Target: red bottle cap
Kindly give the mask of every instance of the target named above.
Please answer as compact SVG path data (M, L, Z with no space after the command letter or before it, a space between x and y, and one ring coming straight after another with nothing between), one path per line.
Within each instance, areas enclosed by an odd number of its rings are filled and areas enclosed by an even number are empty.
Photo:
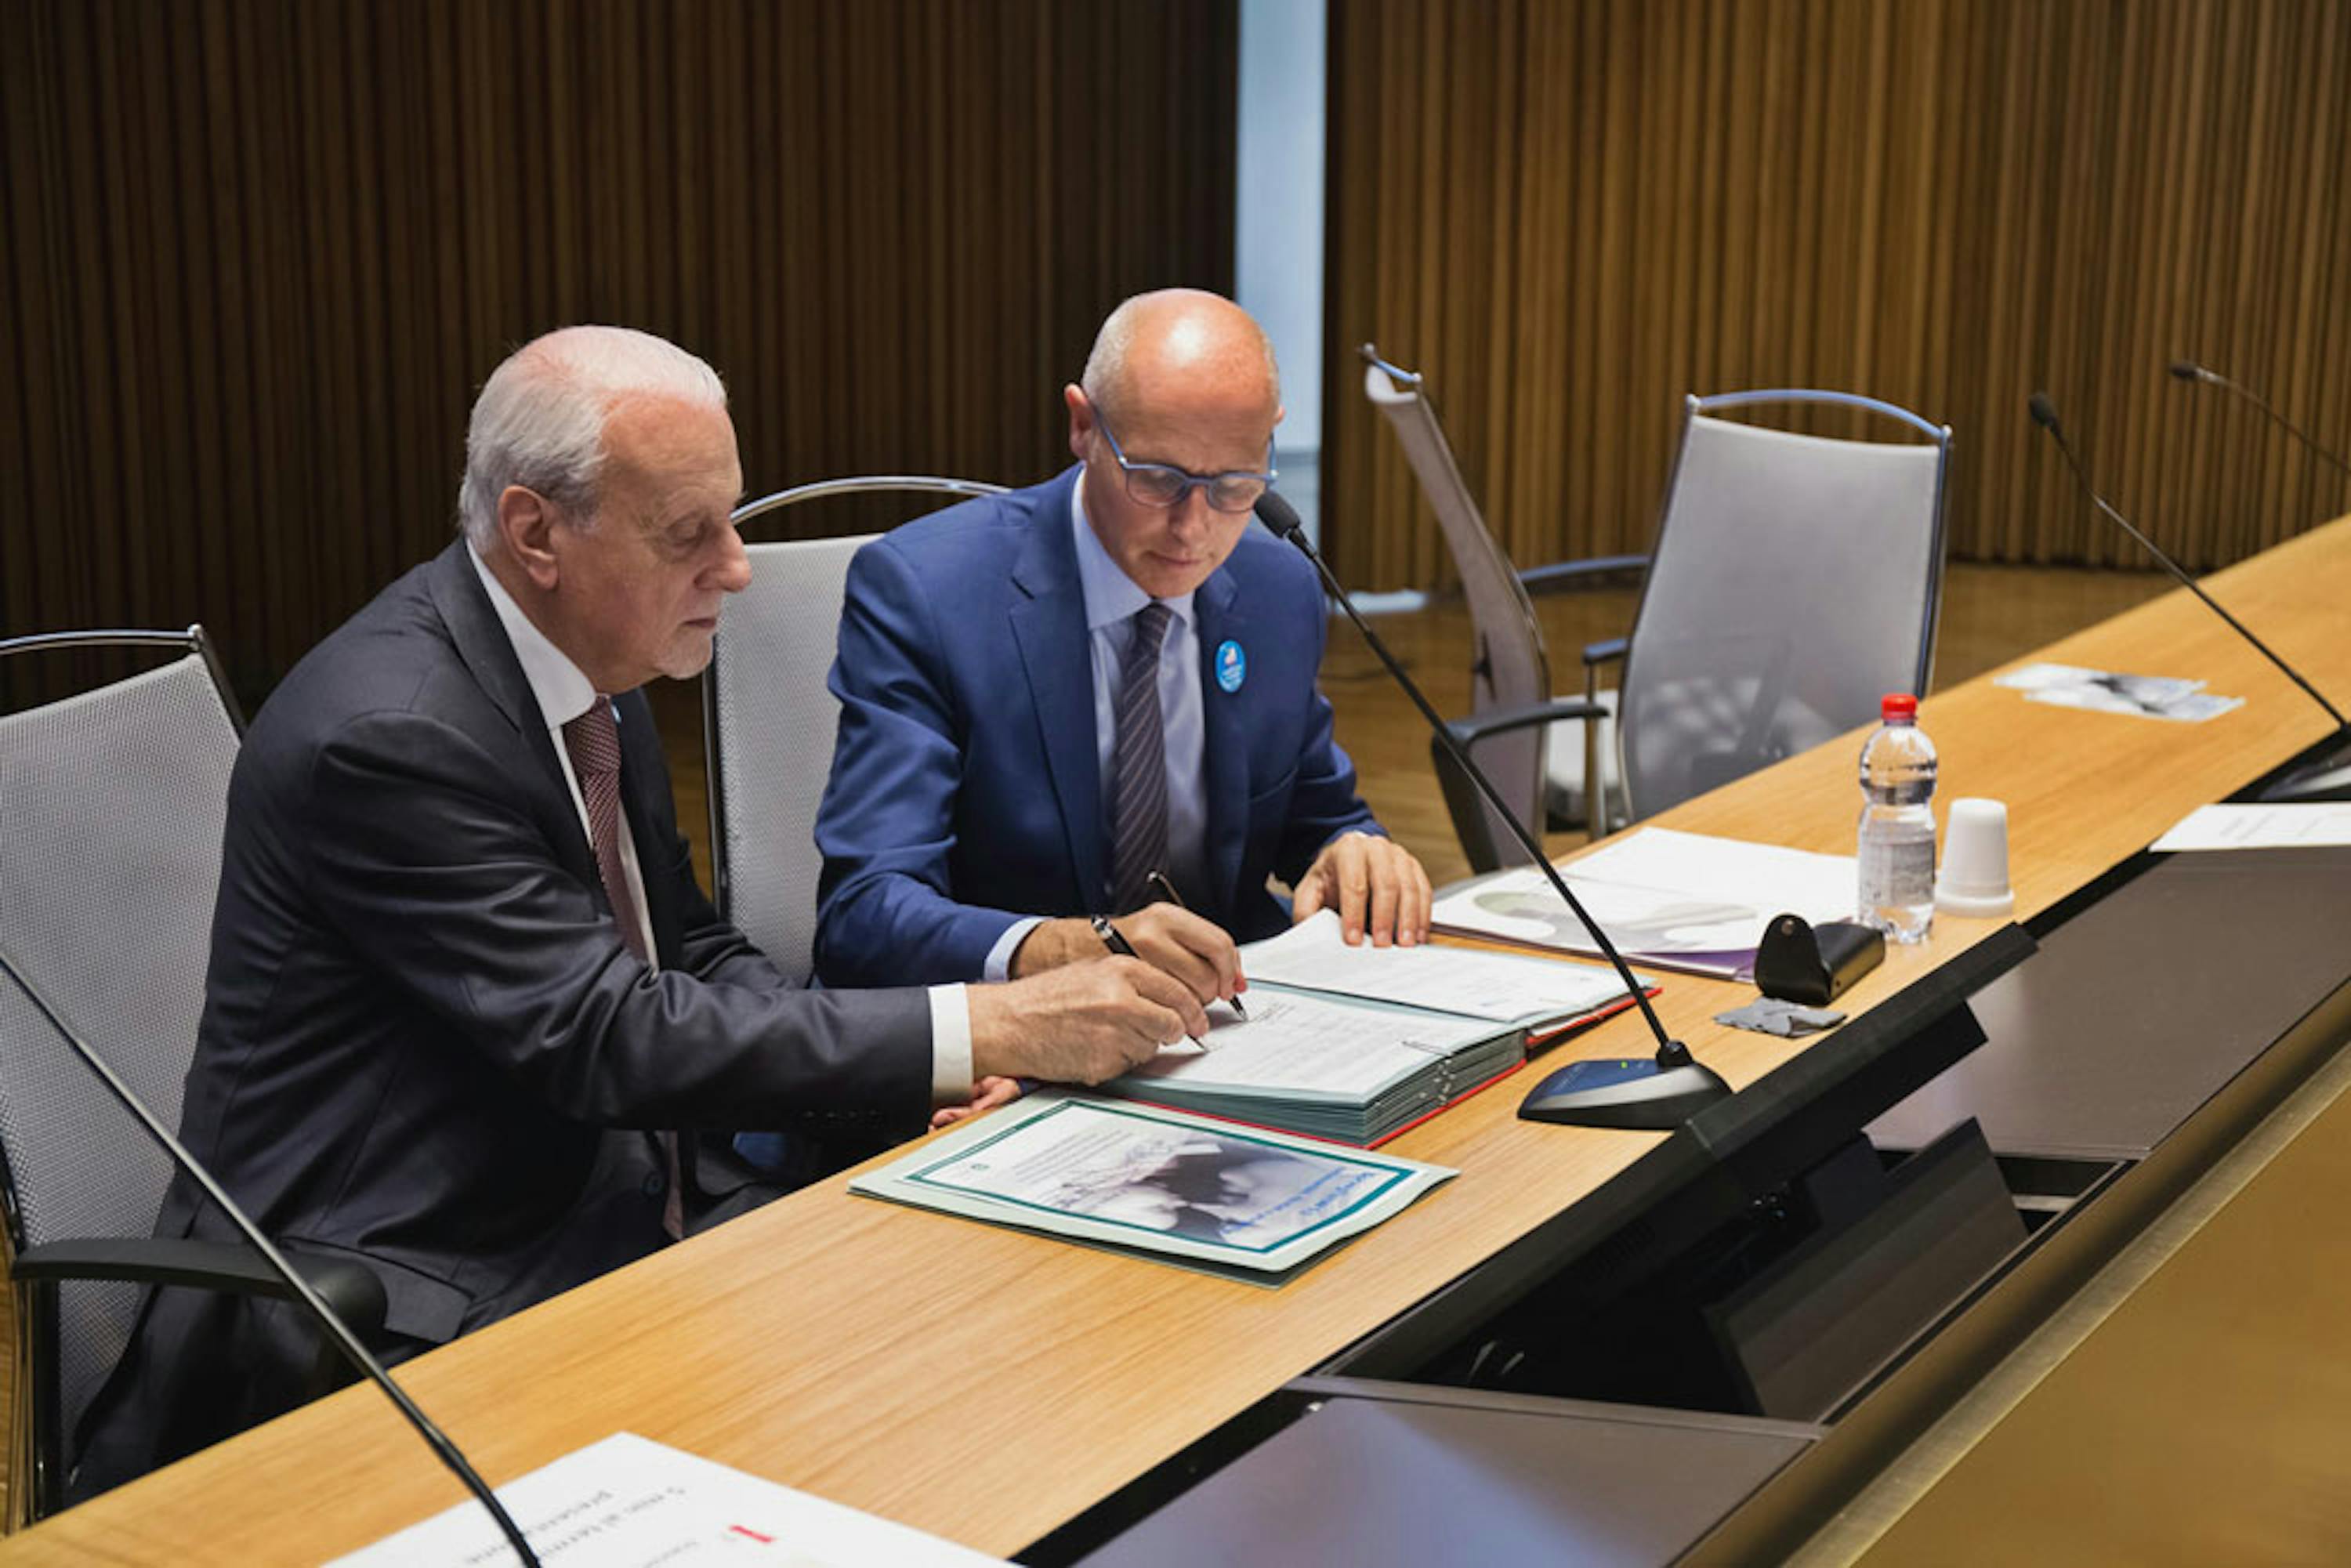
M1897 721L1915 722L1918 700L1910 694L1890 693L1883 695L1881 702L1882 721L1889 723Z

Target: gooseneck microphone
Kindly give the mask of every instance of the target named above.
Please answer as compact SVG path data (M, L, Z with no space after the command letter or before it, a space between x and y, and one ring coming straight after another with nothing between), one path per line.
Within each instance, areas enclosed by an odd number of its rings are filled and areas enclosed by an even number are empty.
M1540 1084L1520 1113L1527 1118L1584 1126L1672 1131L1704 1106L1731 1095L1726 1081L1695 1059L1685 1044L1671 1038L1654 1010L1644 986L1598 922L1590 916L1559 872L1481 768L1474 763L1430 702L1356 608L1347 591L1307 538L1296 511L1285 498L1269 489L1256 504L1256 514L1271 530L1295 546L1313 566L1330 594L1426 721L1433 736L1593 936L1625 984L1657 1043L1653 1063L1578 1062ZM1553 1082L1589 1067L1599 1082L1552 1092Z
M13 962L0 951L0 969L121 1105L235 1226L246 1241L290 1289L293 1297L361 1375L374 1382L441 1459L492 1516L521 1562L529 1568L539 1568L539 1560L509 1513L449 1437L431 1422L343 1322L201 1165Z
M2295 684L2343 730L2349 721L2297 671L2206 592L2181 566L2119 513L2094 486L2063 429L2053 400L2045 391L2032 392L2027 404L2032 420L2050 433L2081 488L2093 503L2153 557L2168 572ZM2343 768L2328 764L2286 776L2262 792L2265 800L2316 800L2332 795L2344 785Z
M2193 361L2179 358L2170 362L2169 371L2173 377L2186 382L2213 384L2223 388L2255 406L2268 419L2294 436L2307 451L2346 475L2351 476L2351 462L2322 445L2305 431L2284 417L2266 401L2236 382Z

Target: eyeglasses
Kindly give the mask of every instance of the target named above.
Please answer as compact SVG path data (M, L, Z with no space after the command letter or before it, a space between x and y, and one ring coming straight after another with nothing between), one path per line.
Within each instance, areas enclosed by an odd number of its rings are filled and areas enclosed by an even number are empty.
M1265 472L1238 470L1203 476L1170 465L1135 462L1127 459L1114 435L1097 413L1095 422L1108 444L1124 479L1124 486L1131 498L1143 505L1167 509L1182 504L1195 486L1205 490L1211 508L1228 514L1247 514L1276 479L1272 443L1269 440Z

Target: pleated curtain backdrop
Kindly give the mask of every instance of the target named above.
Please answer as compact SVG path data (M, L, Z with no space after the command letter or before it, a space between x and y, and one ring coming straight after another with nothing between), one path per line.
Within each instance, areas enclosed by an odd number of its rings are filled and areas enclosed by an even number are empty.
M1323 525L1345 575L1366 587L1434 586L1450 580L1439 539L1392 438L1363 399L1355 345L1374 338L1393 361L1426 372L1469 481L1521 564L1646 548L1687 394L1773 385L1826 386L1887 398L1955 428L1950 549L1960 559L2141 565L2131 546L2082 504L2024 404L2035 387L2049 389L2102 482L2158 540L2199 569L2231 561L2351 507L2351 486L2221 392L2169 380L2168 361L2189 355L2247 382L2339 449L2351 438L2351 4L2322 0L1350 0L1332 6L1331 220Z
M477 384L508 348L554 325L595 319L647 328L703 353L728 381L752 492L845 473L915 470L1026 483L1066 462L1058 388L1077 374L1101 314L1128 292L1176 282L1230 287L1237 18L1231 0L0 0L0 633L104 623L209 624L249 698L385 581L450 538L465 413ZM817 523L828 532L880 525L852 506Z

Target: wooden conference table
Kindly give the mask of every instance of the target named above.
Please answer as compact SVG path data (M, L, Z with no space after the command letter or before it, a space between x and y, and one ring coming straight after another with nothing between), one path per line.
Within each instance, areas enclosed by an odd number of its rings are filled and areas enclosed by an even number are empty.
M630 1430L1001 1555L1019 1551L1573 1205L1656 1144L1659 1134L1562 1129L1516 1120L1523 1074L1412 1131L1389 1148L1462 1173L1428 1199L1279 1289L1265 1289L849 1196L838 1177L406 1364L398 1375L495 1485L617 1430ZM2033 705L1982 678L1928 701L1921 714L1942 755L1940 799L1983 794L2009 803L2018 920L2048 907L2142 848L2192 806L2223 797L2328 732L2324 715L2183 591L2043 649L2035 657L2103 668L2200 676L2246 706L2202 726L2144 722ZM373 1390L358 1386L276 1421L1 1542L0 1561L256 1563L315 1561L356 1548L462 1500L462 1491ZM2351 517L2289 541L2213 579L2210 589L2324 690L2351 693L2351 643L2340 631L2351 593ZM1856 733L1654 819L1659 825L1849 853L1855 817ZM1713 1025L1710 1015L1751 995L1749 988L1670 976L1657 1005L1667 1025L1740 1088L1806 1047ZM1926 945L1896 951L1840 1005L1863 1010L1999 929L2000 922L1941 919ZM1623 1017L1569 1047L1577 1055L1646 1051L1639 1020Z

